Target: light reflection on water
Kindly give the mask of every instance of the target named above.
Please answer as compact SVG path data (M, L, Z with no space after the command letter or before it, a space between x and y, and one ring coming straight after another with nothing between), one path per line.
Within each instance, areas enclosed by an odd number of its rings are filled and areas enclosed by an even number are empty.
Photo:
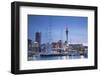
M86 58L88 57L80 56L34 56L32 57L28 57L28 60L59 60L72 59L79 59Z

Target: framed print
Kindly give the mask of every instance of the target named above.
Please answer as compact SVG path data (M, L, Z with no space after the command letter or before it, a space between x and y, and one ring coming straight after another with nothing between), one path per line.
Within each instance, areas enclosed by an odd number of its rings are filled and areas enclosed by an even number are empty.
M12 40L11 45L11 72L14 74L36 73L51 72L65 71L82 70L97 69L97 7L95 6L91 6L71 5L55 4L41 3L21 2L12 2L11 5L11 36Z

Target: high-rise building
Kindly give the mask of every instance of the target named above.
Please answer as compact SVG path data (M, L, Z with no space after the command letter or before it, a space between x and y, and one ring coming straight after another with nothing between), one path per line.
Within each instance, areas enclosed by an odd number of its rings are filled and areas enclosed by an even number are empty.
M38 43L40 47L41 41L41 32L36 32L35 35L35 41L38 42Z
M28 39L28 50L32 50L32 40Z

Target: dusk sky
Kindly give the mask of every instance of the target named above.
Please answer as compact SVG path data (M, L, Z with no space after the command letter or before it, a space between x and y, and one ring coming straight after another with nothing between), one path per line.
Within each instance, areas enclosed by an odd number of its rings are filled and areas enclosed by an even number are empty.
M52 16L48 15L50 16L44 15L28 15L28 38L32 40L33 42L35 39L35 32L41 32L41 43L45 43L51 40L53 42L57 42L58 40L62 40L64 42L66 39L66 27L67 27L69 32L68 35L69 36L68 39L69 43L78 43L76 44L81 43L87 45L88 41L88 18L86 17L70 16Z

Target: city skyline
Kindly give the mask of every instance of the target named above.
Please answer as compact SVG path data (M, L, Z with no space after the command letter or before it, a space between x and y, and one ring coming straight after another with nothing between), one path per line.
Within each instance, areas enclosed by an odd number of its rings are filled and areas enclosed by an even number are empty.
M41 43L45 43L49 42L50 36L52 41L53 42L57 42L58 40L62 40L64 42L66 39L66 28L68 28L69 33L68 40L69 42L78 44L82 44L87 45L88 43L88 31L87 27L88 23L86 22L88 22L88 18L86 17L69 16L55 16L39 15L28 15L28 38L34 41L35 41L35 33L37 32L41 32Z

